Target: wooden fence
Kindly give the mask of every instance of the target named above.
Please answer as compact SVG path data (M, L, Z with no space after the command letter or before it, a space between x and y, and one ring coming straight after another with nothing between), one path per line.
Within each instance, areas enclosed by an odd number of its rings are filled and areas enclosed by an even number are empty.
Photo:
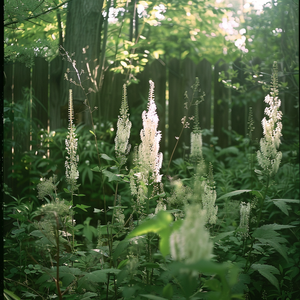
M137 114L141 116L142 111L146 109L150 78L155 84L155 95L160 123L159 128L162 132L161 150L170 154L180 133L182 126L181 121L185 114L184 105L186 100L184 96L186 91L189 98L193 95L191 87L195 82L195 77L199 78L201 91L205 93L204 100L199 106L199 119L201 129L208 129L212 135L218 137L218 146L225 147L235 143L225 132L233 130L244 137L247 133L247 122L250 105L253 110L255 132L254 130L253 137L259 139L262 135L261 121L264 114L264 98L265 94L260 87L256 87L256 99L248 100L247 105L241 105L242 101L236 102L231 100L242 96L236 92L224 87L223 83L219 81L219 72L228 70L228 65L221 60L213 66L205 59L196 64L189 59L181 60L173 59L166 64L156 60L146 66L145 71L138 75L139 84L131 84L128 88L128 101L131 114ZM36 58L33 68L28 68L23 64L18 63L5 65L6 82L4 88L4 98L10 102L16 103L24 99L22 92L26 87L32 97L32 102L36 108L31 111L31 118L40 120L40 126L48 130L55 130L61 127L67 127L67 112L66 99L62 99L60 95L60 82L61 74L57 74L60 57L58 57L50 63L41 58ZM102 89L96 96L96 105L99 109L94 114L100 123L109 120L116 128L116 122L122 98L122 87L124 80L124 75L107 71L105 74ZM293 107L295 99L291 99L288 95L282 95L282 109L284 114L289 114L295 125L298 121L298 116ZM182 155L183 144L189 145L190 129L185 129L175 157ZM236 80L242 84L246 81L238 59L232 66L240 72ZM85 119L83 112L85 108L82 102L78 102L76 114L80 121ZM24 137L28 142L24 142L25 148L29 146L29 134ZM204 136L204 142L209 144L209 136ZM194 114L193 107L188 116L190 117ZM137 132L142 128L134 128ZM190 121L192 127L194 122Z

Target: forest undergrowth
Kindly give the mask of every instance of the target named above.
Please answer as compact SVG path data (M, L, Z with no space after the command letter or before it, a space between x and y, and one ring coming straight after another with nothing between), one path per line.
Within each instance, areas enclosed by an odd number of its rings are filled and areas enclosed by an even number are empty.
M13 177L20 183L27 175L31 178L31 187L19 193L19 197L5 185L4 192L10 201L3 203L5 233L4 238L4 299L151 299L155 300L178 299L272 299L299 300L300 264L299 146L299 139L295 138L293 146L282 143L282 121L281 102L278 96L278 72L274 63L270 93L265 98L265 116L262 121L263 137L258 145L252 140L253 124L251 112L248 121L248 137L240 137L238 145L222 149L202 143L202 132L198 118L198 105L202 101L198 80L193 87L193 97L187 99L183 121L182 131L187 127L188 116L192 116L191 142L188 156L172 159L180 144L181 132L169 161L165 161L160 149L162 134L158 129L159 119L156 111L154 83L150 81L148 104L141 116L143 127L140 132L139 145L130 146L132 124L127 100L126 85L123 86L123 97L115 135L109 129L105 130L95 121L92 131L82 125L74 126L72 90L69 95L69 128L55 133L39 132L39 149L44 155L36 155L36 149L23 155L20 162L15 161Z

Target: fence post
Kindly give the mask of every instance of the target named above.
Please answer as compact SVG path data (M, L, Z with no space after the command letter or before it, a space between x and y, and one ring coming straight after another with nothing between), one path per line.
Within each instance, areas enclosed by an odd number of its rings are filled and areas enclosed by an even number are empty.
M228 65L223 61L225 60L221 59L215 64L214 75L214 136L219 137L218 145L223 148L228 146L228 137L222 129L228 130L229 110L229 89L226 88L222 82L219 82L219 73L225 70L225 74L228 69Z

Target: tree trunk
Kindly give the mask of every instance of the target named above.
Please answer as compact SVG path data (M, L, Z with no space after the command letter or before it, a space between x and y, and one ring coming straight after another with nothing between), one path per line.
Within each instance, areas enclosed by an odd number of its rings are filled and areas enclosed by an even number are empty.
M69 89L73 89L73 96L75 113L83 113L83 121L88 124L92 124L88 109L82 103L87 99L92 111L93 110L99 97L98 88L99 81L102 75L101 73L102 67L98 65L103 55L101 44L101 37L104 20L102 12L104 0L76 0L68 3L68 9L64 47L60 50L64 59L62 65L61 104L63 105L61 112L65 121L65 118L69 94Z

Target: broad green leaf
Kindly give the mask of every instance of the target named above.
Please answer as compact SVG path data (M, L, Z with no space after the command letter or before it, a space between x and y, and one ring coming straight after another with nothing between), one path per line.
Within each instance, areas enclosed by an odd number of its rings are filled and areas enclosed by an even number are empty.
M33 231L29 234L36 237L40 237L40 238L45 236L42 232L41 230L35 230Z
M157 215L157 216L152 219L146 221L133 230L125 239L129 239L133 237L143 235L151 232L156 233L160 236L159 247L160 251L164 257L170 253L169 244L169 238L172 232L172 227L171 229L170 224L173 220L173 218L171 214L165 211L159 211Z
M266 230L278 230L292 228L296 226L290 225L284 225L273 223L275 224L270 224L264 225L258 228L258 229L260 228Z
M80 209L86 212L87 212L86 208L90 208L91 207L83 204L77 204L75 207Z
M168 299L171 299L173 296L173 288L171 284L170 283L166 285L163 290L163 296Z
M106 154L102 153L104 154L101 154L101 158L102 158L109 161L113 161L115 159L113 159Z
M6 289L5 289L2 291L13 299L16 300L21 300L21 298L20 298L12 292Z
M276 200L275 199L271 201L284 213L284 214L289 215L288 210L290 210L290 206L287 205L284 201Z
M217 199L219 200L227 198L238 195L244 193L253 191L251 190L235 190L237 191L233 191L225 194L219 198Z
M98 167L100 166L97 166L92 169L91 170L95 172L101 172L100 168Z
M126 238L127 239L138 236L143 235L150 232L157 233L163 229L165 229L173 220L173 218L171 214L167 212L163 211L159 211L156 217L153 218L144 222L133 230Z
M232 234L234 231L229 231L231 232L225 232L221 233L216 236L212 238L213 242L216 242Z
M272 274L280 274L279 270L273 266L264 264L265 265L259 264L254 264L250 267L253 269L257 271L263 276L273 285L279 290L279 284L277 278Z
M169 242L170 236L172 232L172 228L171 227L167 227L159 231L159 238L160 236L159 244L159 249L160 251L164 257L170 253L170 246Z
M120 242L119 242L113 253L113 258L115 262L119 257L120 257L123 252L127 247L129 243L129 240L124 240Z
M272 201L281 201L289 203L298 203L299 205L300 201L300 200L296 199L272 199Z
M288 262L287 252L286 251L286 247L285 247L279 243L276 239L277 238L269 239L258 238L259 241L263 244L270 245L272 247L284 257L287 262Z
M184 264L184 268L197 271L200 273L211 274L211 275L215 274L224 275L226 270L228 269L228 266L225 264L220 264L207 260L202 260L192 264Z
M102 173L107 177L108 177L109 182L114 181L120 181L121 179L120 177L113 173L107 170L103 170Z
M90 300L91 297L96 297L99 295L97 293L89 292L85 293L82 297L83 297L82 300Z

